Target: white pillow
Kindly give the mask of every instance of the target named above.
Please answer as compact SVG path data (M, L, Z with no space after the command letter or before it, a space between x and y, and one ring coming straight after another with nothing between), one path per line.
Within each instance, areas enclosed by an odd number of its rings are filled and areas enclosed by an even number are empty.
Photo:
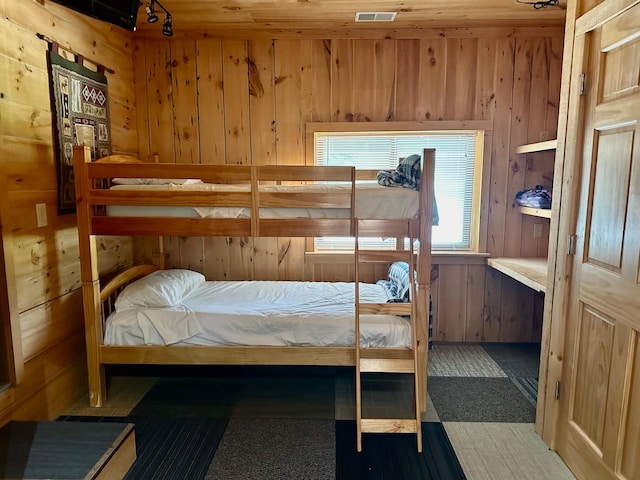
M176 184L189 185L193 184L204 183L199 179L180 179L150 178L113 178L113 183L120 185L155 185Z
M181 303L182 299L199 286L205 282L205 277L201 273L184 269L169 269L156 271L130 284L120 293L115 302L115 307L118 311L134 308L151 308L170 307Z

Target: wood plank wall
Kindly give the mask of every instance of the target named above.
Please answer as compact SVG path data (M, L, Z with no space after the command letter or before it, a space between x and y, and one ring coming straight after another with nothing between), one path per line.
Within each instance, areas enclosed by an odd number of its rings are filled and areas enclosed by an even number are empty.
M518 145L556 137L563 34L560 28L540 28L441 30L417 39L275 39L219 40L210 38L166 41L140 40L136 48L136 80L140 156L158 153L162 162L230 164L302 164L305 159L305 122L355 121L492 120L493 128L487 136L486 181L482 196L481 244L492 256L547 256L549 220L524 217L515 210L513 199L517 191L540 184L552 186L554 152L523 156L514 152ZM436 313L435 339L453 341L539 341L543 297L486 266L459 262L439 265L440 276L433 288ZM321 265L305 263L305 239L167 238L167 265L196 269L212 279L351 280L351 268L340 264ZM535 223L542 223L543 236L533 239ZM137 257L149 257L149 249L141 246ZM371 272L372 282L379 272Z
M10 305L9 318L1 318L5 326L12 322L14 329L14 349L17 353L18 385L0 397L0 425L10 418L27 419L53 418L86 391L86 367L76 219L75 214L57 215L57 190L46 54L48 44L35 36L39 33L114 70L115 74L108 74L113 145L115 151L137 152L137 124L135 102L132 34L123 30L72 12L51 2L21 1L0 1L0 181L2 237ZM100 241L100 271L106 272L132 262L132 245L128 238L102 237ZM37 228L35 209L37 202L46 204L48 226Z

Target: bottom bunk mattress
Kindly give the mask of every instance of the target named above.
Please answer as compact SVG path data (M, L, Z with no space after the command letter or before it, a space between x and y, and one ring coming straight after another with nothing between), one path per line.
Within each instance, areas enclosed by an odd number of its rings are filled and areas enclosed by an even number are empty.
M300 346L353 346L355 326L355 284L340 282L246 281L207 281L196 287L178 303L167 308L135 308L117 309L106 320L104 343L108 345L219 345ZM394 315L361 315L360 342L362 347L409 347L411 343L411 331L409 319ZM360 302L385 303L390 299L385 287L376 284L360 284Z

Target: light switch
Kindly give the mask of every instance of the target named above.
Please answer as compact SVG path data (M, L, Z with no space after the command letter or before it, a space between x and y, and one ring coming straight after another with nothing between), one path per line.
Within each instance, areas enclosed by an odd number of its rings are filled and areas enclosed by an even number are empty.
M36 209L37 227L46 227L47 225L47 217L46 204L44 203L38 203L40 204L36 204Z
M537 223L539 224L534 224L533 235L534 238L540 238L542 235L542 224L541 224Z

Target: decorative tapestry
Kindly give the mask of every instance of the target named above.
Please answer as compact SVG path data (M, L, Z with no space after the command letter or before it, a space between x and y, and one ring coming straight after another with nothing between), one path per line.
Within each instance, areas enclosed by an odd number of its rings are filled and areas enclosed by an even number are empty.
M60 214L75 212L75 196L72 157L73 145L83 145L91 147L92 160L111 154L111 143L107 80L102 71L97 72L89 69L80 64L66 59L50 49L48 59L50 75L52 106L52 112L54 119L54 139L56 155L58 187L58 210Z

